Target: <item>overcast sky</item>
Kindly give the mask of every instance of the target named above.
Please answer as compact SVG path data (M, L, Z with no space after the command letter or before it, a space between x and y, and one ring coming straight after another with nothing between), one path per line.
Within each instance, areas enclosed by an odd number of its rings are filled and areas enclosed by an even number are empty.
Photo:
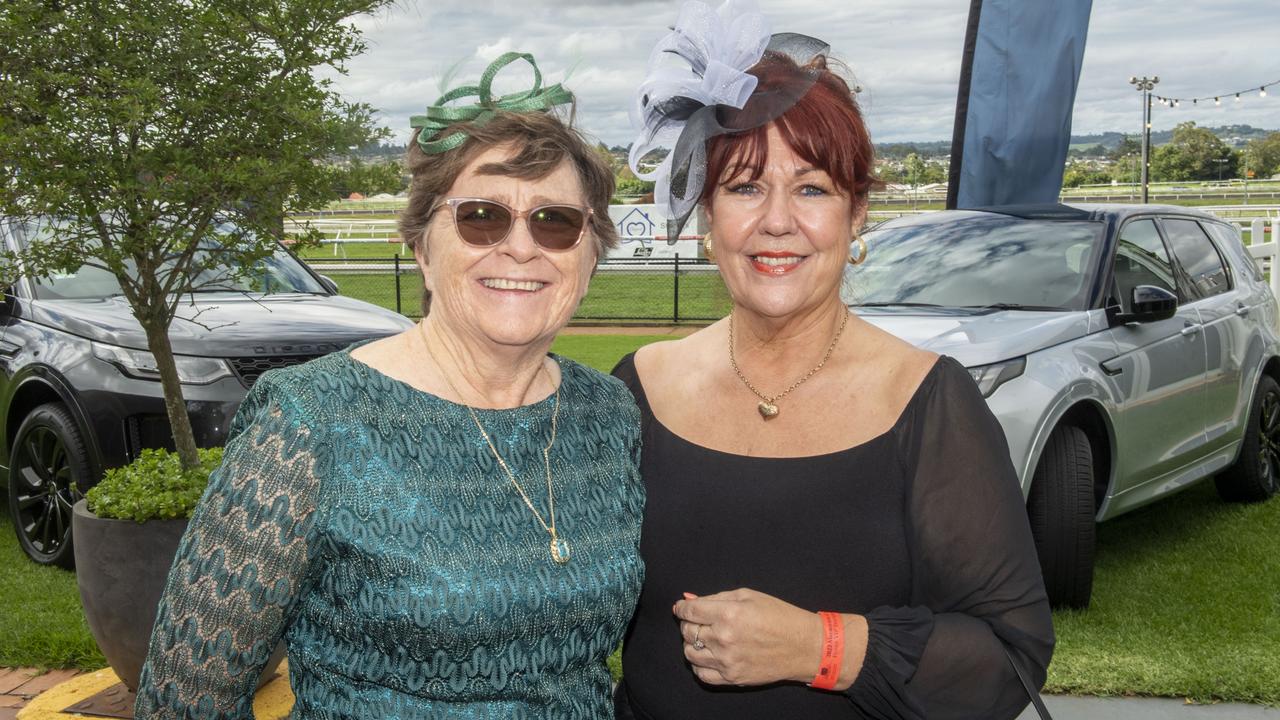
M675 19L681 3L674 0L399 0L395 8L357 20L369 47L336 82L346 97L373 105L401 143L408 138L408 119L441 95L440 79L451 66L461 63L452 86L475 83L487 62L508 49L534 53L547 81L559 81L573 67L566 84L579 98L578 125L608 145L627 145L635 136L627 114L633 92L642 77L649 51ZM1258 86L1280 79L1280 4L1275 0L1095 0L1073 123L1074 134L1108 131L1137 132L1140 126L1140 98L1126 80L1132 75L1159 75L1158 94L1187 98L1224 93L1220 108L1210 101L1174 108L1154 107L1153 124L1158 131L1190 119L1202 125L1244 124L1280 129L1280 85L1259 96ZM774 29L811 34L832 44L833 54L847 63L864 89L861 98L876 142L950 140L968 0L759 0ZM496 82L499 92L527 89L530 75L523 64L511 66ZM1239 103L1224 94L1249 88Z

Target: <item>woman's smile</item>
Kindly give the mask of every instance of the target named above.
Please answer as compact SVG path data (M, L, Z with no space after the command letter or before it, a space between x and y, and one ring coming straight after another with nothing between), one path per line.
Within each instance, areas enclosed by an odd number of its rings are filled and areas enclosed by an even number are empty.
M748 256L754 270L760 273L773 276L779 276L789 274L799 268L808 256L790 252L764 251L749 255Z
M542 281L501 277L486 277L479 280L482 286L489 290L507 294L528 294L537 293L550 283Z

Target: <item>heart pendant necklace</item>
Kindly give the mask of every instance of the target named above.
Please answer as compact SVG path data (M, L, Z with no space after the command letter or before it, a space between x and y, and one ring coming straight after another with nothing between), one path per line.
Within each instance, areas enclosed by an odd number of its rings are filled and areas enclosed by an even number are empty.
M740 369L736 361L734 335L734 319L731 313L729 320L729 357L732 368L737 376L750 391L760 399L757 409L763 420L767 421L778 416L780 411L776 402L805 382L823 367L832 354L845 328L850 314L846 311L821 361L801 377L780 393L772 396L766 396L752 384Z

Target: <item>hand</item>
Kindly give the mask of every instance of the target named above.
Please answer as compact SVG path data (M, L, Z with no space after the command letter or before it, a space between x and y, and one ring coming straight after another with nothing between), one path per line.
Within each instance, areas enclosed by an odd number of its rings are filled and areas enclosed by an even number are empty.
M749 589L740 589L702 597L685 594L685 599L674 604L673 613L679 618L685 656L699 680L710 685L758 685L782 681L810 682L817 672L822 650L823 627L819 616L771 596ZM706 647L695 648L695 639Z

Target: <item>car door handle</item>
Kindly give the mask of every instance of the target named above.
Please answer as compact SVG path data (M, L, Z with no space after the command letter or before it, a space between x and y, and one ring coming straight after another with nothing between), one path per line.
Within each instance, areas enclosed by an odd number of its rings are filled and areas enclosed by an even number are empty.
M1185 337L1190 337L1200 332L1201 328L1201 325L1188 322L1180 332L1181 335Z
M1237 316L1244 317L1248 316L1250 312L1250 308L1247 306L1242 304L1237 306L1235 313Z

